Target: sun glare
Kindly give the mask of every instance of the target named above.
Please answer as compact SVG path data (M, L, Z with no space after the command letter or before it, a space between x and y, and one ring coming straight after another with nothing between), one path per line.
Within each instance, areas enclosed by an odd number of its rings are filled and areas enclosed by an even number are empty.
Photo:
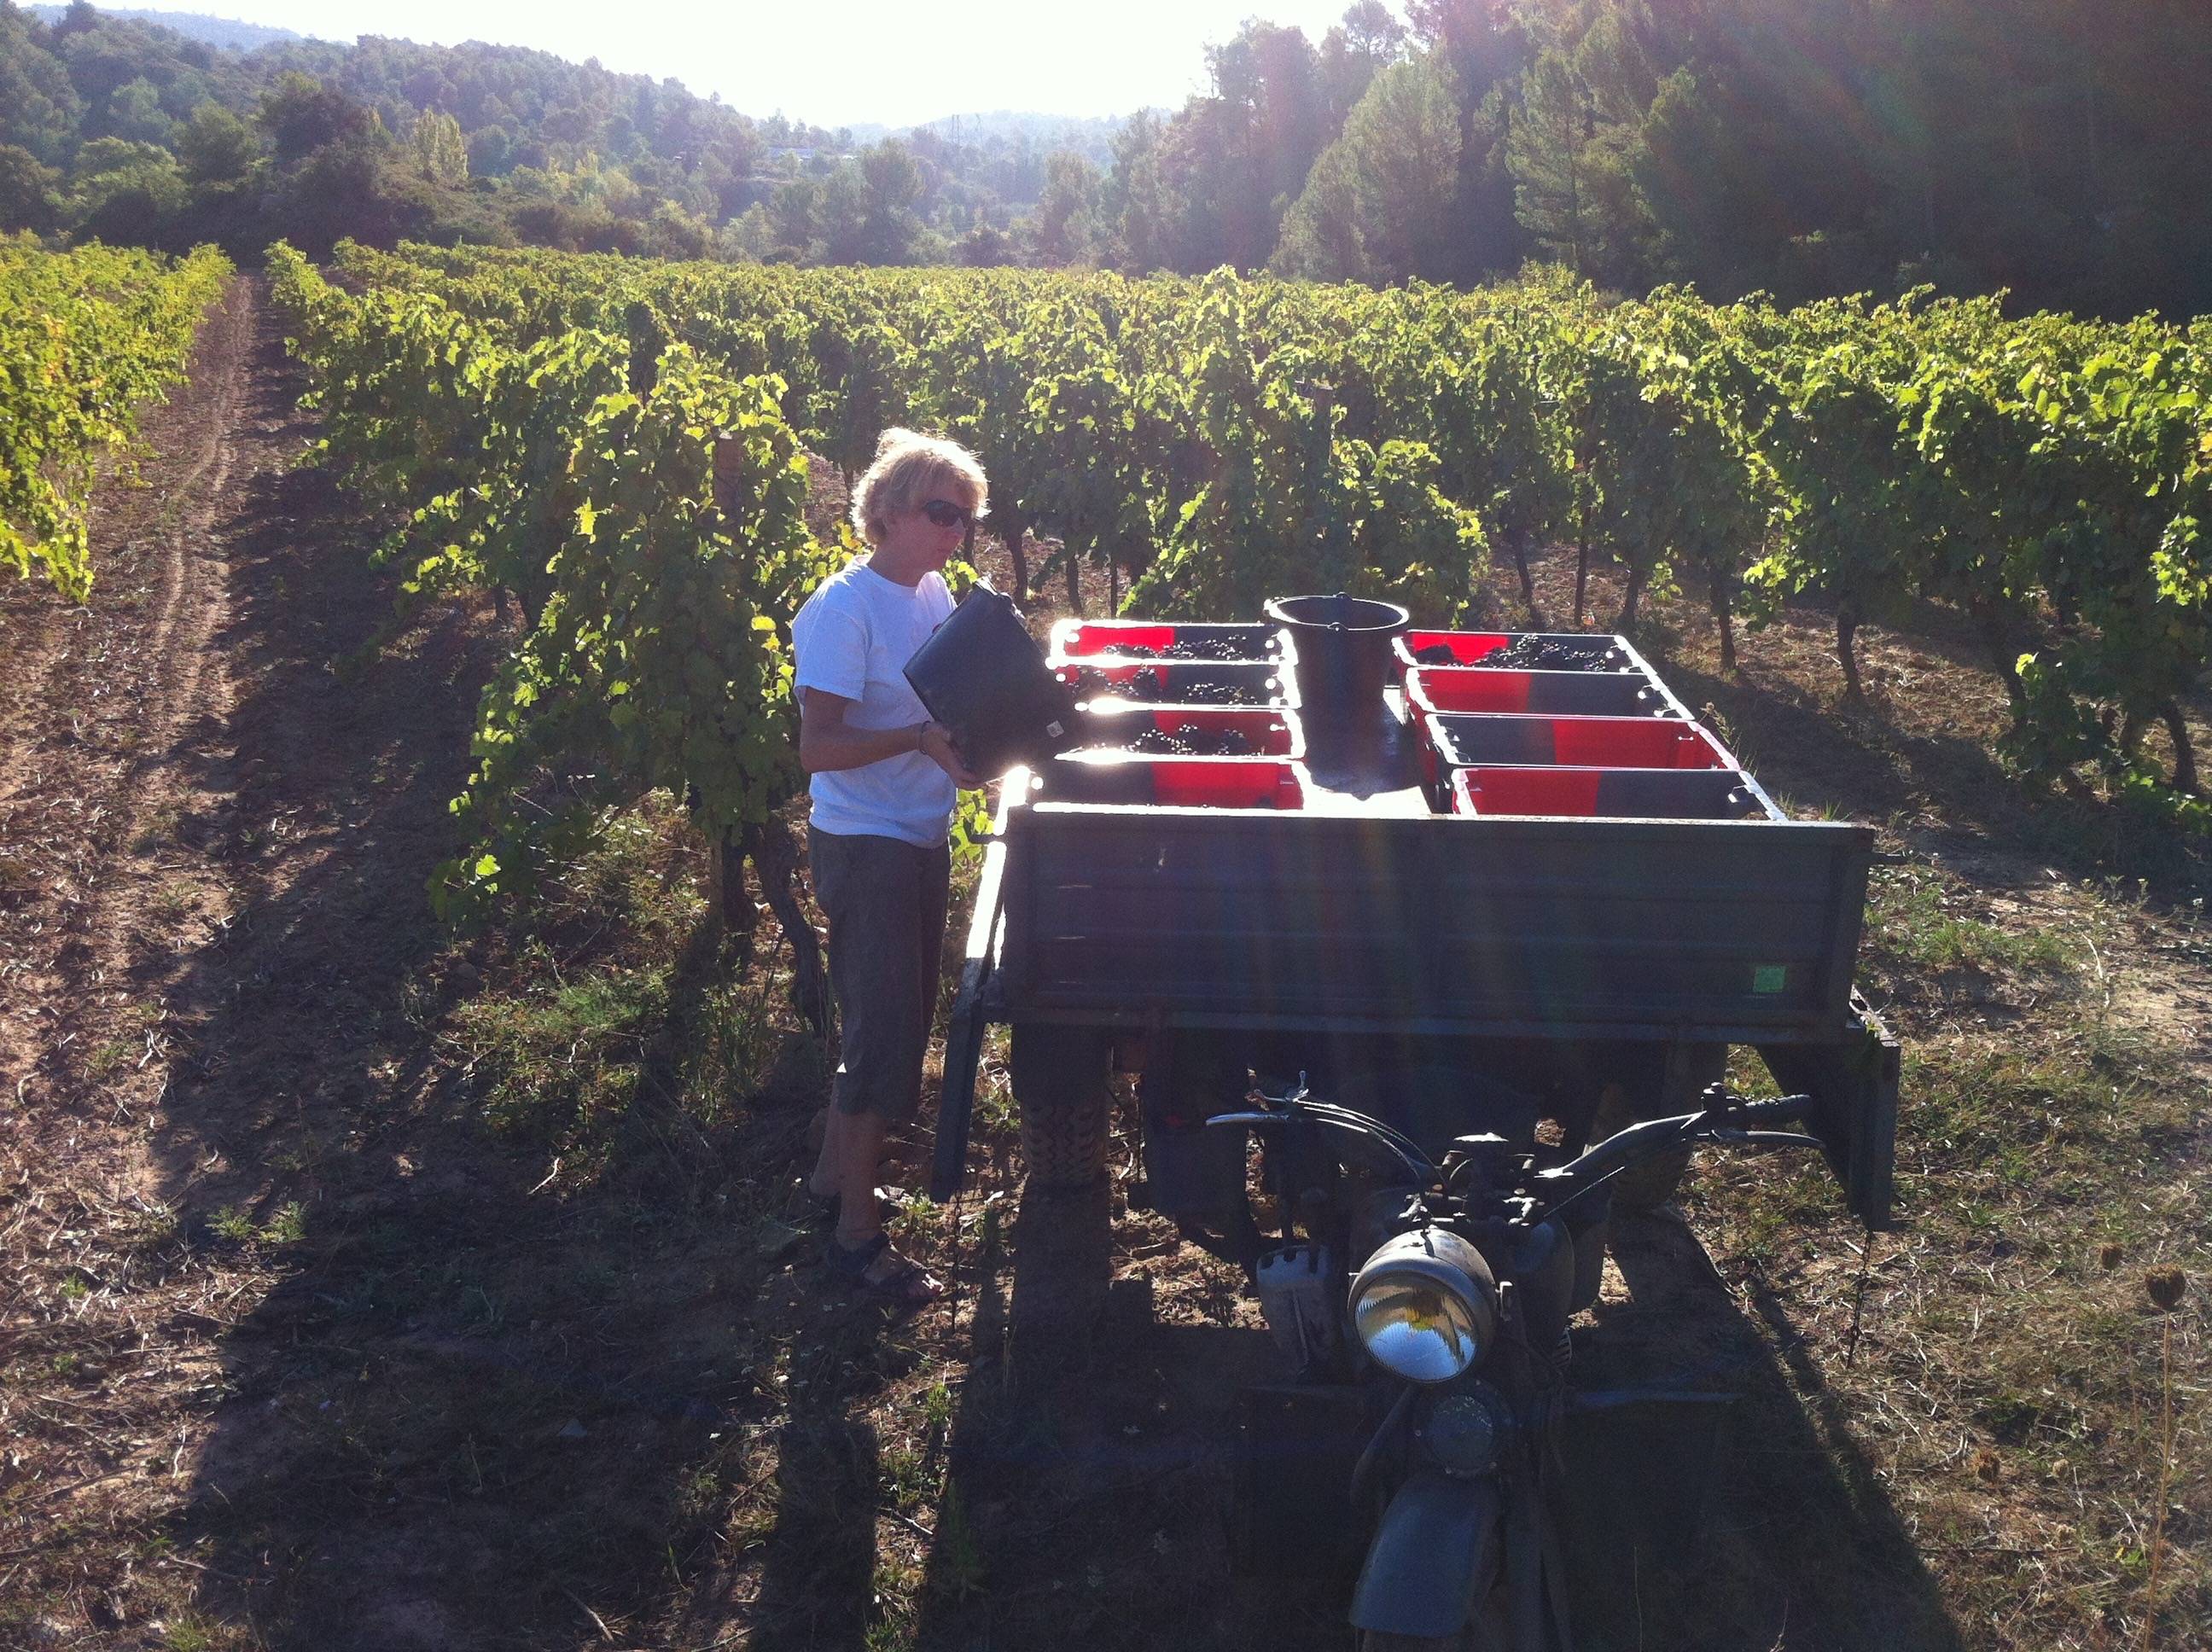
M1340 15L1346 0L1121 0L1115 5L1037 4L1032 0L957 0L925 8L907 0L820 0L803 7L753 3L719 8L648 0L610 12L605 6L501 0L197 0L191 8L337 40L369 33L447 45L473 39L536 48L578 61L596 57L609 70L673 78L751 115L784 114L818 125L909 125L960 113L1012 110L1087 118L1126 113L1144 106L1176 106L1206 82L1205 46L1230 39L1249 15L1303 28L1316 43Z

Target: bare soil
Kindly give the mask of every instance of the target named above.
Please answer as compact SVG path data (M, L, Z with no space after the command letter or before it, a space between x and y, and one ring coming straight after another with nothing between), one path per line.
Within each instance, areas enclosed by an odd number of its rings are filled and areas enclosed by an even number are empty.
M0 1646L103 1648L1344 1648L1338 1582L1228 1578L1224 1430L1232 1390L1275 1370L1242 1278L1127 1204L1131 1137L1092 1204L1023 1199L1000 1055L987 1060L972 1188L949 1208L904 1197L897 1230L951 1285L945 1303L898 1323L830 1288L791 1193L823 1067L784 1002L779 954L734 955L707 915L702 859L674 810L646 811L531 914L475 938L436 929L422 888L450 840L476 694L502 641L489 606L435 609L386 638L394 592L368 565L377 534L300 454L315 431L257 282L241 279L209 324L191 383L149 419L142 484L111 480L95 511L100 588L78 610L27 586L0 592L11 693L0 711ZM1585 1646L1727 1652L2202 1646L2211 1619L2212 1461L2203 1420L2212 954L2201 857L2106 807L2027 793L1992 756L2003 696L1936 613L1916 633L1865 635L1869 698L1845 702L1812 609L1742 640L1743 671L1723 676L1700 612L1660 600L1638 640L1793 808L1864 818L1883 829L1863 981L1912 1052L1899 1151L1902 1228L1872 1240L1839 1219L1824 1172L1769 1159L1701 1163L1679 1207L1622 1227L1587 1351L1594 1378L1673 1371L1744 1395L1721 1435L1644 1430L1606 1441L1579 1524L1614 1534L1626 1504L1674 1515L1687 1482L1711 1483L1705 1534L1686 1553L1622 1540L1583 1556ZM1538 623L1563 623L1572 557L1541 559ZM2160 1312L2145 1281L2182 1268L2182 1308ZM1618 582L1599 569L1592 613L1611 616Z

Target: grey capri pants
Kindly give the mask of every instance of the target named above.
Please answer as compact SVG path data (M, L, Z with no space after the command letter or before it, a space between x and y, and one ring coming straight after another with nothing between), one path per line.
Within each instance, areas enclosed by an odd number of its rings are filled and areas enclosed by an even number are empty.
M951 861L949 845L926 848L881 835L832 834L809 828L810 858L816 896L829 921L829 970L841 1017L841 1059L833 1089L834 1103L842 1113L878 1114L894 1125L911 1121L919 1105L924 1059L935 1010L948 907Z

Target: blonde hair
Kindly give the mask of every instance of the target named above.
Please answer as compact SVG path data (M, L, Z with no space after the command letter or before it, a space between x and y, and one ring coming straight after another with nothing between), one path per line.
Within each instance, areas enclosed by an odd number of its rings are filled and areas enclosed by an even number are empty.
M988 502L988 483L983 469L973 454L955 441L894 427L881 434L874 460L855 484L851 499L851 519L862 539L872 546L878 543L892 513L908 509L951 492L956 501L971 501L973 515L982 515Z

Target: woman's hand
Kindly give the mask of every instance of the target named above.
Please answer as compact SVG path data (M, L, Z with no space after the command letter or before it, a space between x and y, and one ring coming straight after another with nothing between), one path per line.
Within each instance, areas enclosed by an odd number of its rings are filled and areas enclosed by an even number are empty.
M957 749L950 730L940 723L931 721L921 726L917 749L933 761L963 789L979 789L986 782L969 769Z

